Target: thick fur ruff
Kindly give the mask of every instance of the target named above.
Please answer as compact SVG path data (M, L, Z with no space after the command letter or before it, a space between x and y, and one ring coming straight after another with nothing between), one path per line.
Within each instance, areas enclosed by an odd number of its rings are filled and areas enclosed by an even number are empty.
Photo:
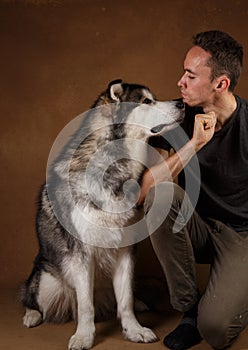
M103 316L117 308L117 312L121 321L123 332L128 339L137 342L151 342L157 339L151 330L141 326L136 319L133 310L133 272L134 264L132 244L136 238L135 234L127 239L125 228L139 218L140 212L135 205L138 193L137 184L140 180L146 165L147 153L146 143L150 137L174 128L184 117L183 104L177 101L165 102L156 101L149 89L141 85L123 83L119 81L111 82L106 91L102 93L85 117L80 127L54 162L47 182L41 189L36 225L39 244L39 252L34 262L34 267L22 290L22 301L26 309L24 324L28 327L34 327L44 321L62 322L72 318L77 321L77 330L69 342L69 349L88 349L93 346L95 331L94 318Z

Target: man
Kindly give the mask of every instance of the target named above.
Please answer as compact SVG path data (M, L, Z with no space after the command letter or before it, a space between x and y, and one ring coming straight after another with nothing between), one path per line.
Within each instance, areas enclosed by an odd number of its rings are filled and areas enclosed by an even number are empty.
M242 46L227 34L219 31L208 31L196 35L193 39L193 47L188 51L184 63L184 73L178 83L186 109L185 119L181 125L189 139L182 145L172 145L176 151L161 163L153 167L145 173L142 180L139 204L144 203L148 227L159 220L156 216L167 216L151 236L152 245L166 275L172 306L185 314L175 330L165 337L164 344L169 348L177 350L187 349L200 342L202 338L214 349L223 349L231 345L248 323L248 101L235 96L233 92L241 73L243 53ZM191 165L192 161L196 158L196 153L201 172L200 191L195 211L189 197L182 188L185 178L183 174ZM211 264L210 278L205 293L200 296L196 285L195 262ZM163 153L168 154L171 146L166 141L161 142L154 139L151 145L164 148ZM150 215L154 196L156 196L160 208ZM176 133L180 127L166 136L167 140L180 140ZM178 176L179 186L169 180ZM168 199L167 193L173 193L173 199Z

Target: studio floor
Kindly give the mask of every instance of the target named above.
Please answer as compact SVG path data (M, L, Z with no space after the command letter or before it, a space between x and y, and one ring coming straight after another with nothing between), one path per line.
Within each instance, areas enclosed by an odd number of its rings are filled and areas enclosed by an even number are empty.
M70 337L75 332L75 322L57 325L53 324L43 324L38 327L30 329L25 328L22 324L23 309L18 302L18 293L16 287L2 288L0 294L0 308L1 312L0 325L0 349L5 349L12 350L16 349L20 350L24 349L47 350L59 350L67 349L67 344ZM176 325L180 318L180 314L174 312L169 306L167 311L159 312L146 312L138 314L138 318L142 325L153 328L159 339L156 343L148 344L136 344L124 339L122 336L119 322L115 319L103 322L96 323L96 336L94 349L99 350L121 350L125 349L134 350L153 350L166 349L162 342L164 335L171 331ZM241 335L237 341L229 350L248 350L248 328ZM201 344L194 346L191 350L210 350L211 348L203 341Z

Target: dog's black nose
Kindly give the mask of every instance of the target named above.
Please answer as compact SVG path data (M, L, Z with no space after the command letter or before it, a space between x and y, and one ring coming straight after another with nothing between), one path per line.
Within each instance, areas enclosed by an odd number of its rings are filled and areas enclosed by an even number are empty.
M176 103L176 107L179 109L184 109L185 106L183 101L182 100L178 100Z

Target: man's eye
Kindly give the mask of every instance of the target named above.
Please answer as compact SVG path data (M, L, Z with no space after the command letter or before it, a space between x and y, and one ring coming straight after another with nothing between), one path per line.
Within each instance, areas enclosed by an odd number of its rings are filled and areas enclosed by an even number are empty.
M145 98L142 103L147 104L151 104L153 101L151 99Z
M193 76L188 76L189 79L195 79L195 77Z

